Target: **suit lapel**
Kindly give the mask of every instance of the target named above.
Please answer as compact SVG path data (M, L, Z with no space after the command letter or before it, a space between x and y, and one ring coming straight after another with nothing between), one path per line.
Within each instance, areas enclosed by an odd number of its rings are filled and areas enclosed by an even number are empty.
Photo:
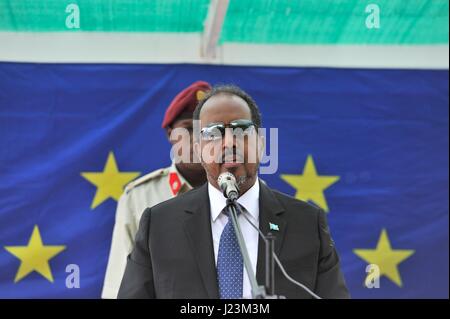
M260 182L259 209L259 228L265 236L269 231L276 237L275 242L275 252L279 257L280 254L287 227L286 221L281 217L285 210L273 193L263 182ZM257 268L256 275L258 284L263 285L265 284L265 242L259 237L258 248ZM269 228L272 223L274 230Z
M185 210L187 217L184 226L187 238L198 265L203 281L203 283L209 297L215 299L219 297L217 281L217 276L215 264L214 252L210 218L210 213L209 200L207 188L207 184L206 184L194 191L198 192L198 196L192 196L194 200L190 202Z
M215 299L219 298L212 234L211 229L209 200L207 188L207 183L193 192L198 192L198 196L192 196L193 200L188 204L185 210L187 217L184 224L185 232L203 280L203 283L209 297ZM270 231L276 236L275 243L275 252L279 257L287 227L286 221L281 217L285 210L273 193L263 182L260 182L259 209L259 227L265 236ZM258 251L256 276L259 284L265 284L265 245L263 240L259 238L258 245ZM279 230L270 230L270 223L277 226Z

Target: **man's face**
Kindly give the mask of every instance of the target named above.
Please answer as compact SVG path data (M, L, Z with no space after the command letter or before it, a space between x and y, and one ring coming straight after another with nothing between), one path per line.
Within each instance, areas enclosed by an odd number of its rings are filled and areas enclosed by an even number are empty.
M217 187L217 179L220 174L224 172L231 172L236 177L242 194L252 186L255 181L259 164L259 150L258 146L261 141L256 128L254 129L252 134L237 137L233 136L231 128L226 128L225 134L221 139L213 140L204 139L200 136L195 143L196 151L201 154L202 164L207 174L208 179L211 184ZM199 116L201 128L210 127L217 123L222 123L226 126L239 120L251 120L251 112L249 107L243 99L235 95L223 94L219 94L208 99L203 106Z

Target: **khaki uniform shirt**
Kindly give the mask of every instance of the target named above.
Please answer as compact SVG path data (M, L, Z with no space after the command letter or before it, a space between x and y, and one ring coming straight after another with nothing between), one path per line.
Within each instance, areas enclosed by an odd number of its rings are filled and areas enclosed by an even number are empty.
M118 293L123 275L125 271L127 257L131 252L134 245L134 241L138 228L140 219L145 209L177 196L179 194L186 192L192 188L177 170L173 163L170 167L159 169L141 177L128 184L119 200L117 208L110 253L102 293L102 298L115 299Z

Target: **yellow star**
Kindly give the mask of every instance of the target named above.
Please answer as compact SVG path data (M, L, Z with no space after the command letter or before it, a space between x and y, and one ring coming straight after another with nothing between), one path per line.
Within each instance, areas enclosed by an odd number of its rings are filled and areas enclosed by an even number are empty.
M313 159L311 155L308 155L306 163L303 171L303 175L294 175L282 174L281 178L296 189L295 198L305 201L312 201L326 212L330 211L329 210L324 194L324 191L339 180L340 176L318 176Z
M44 245L37 225L35 225L27 246L5 246L4 248L10 253L22 261L21 263L14 281L16 283L32 272L35 271L43 276L52 283L53 281L53 276L49 264L49 260L64 250L67 246L56 246Z
M415 250L397 249L392 249L386 229L383 229L379 238L377 246L375 249L354 249L353 252L358 256L370 264L374 264L378 266L380 270L379 276L384 275L400 287L402 287L402 281L398 269L398 265L413 254L414 254Z
M97 190L95 196L91 205L91 209L94 209L110 197L118 201L123 191L124 186L140 175L140 172L120 172L118 169L114 154L110 152L106 163L103 172L85 172L81 173L82 176L97 187Z

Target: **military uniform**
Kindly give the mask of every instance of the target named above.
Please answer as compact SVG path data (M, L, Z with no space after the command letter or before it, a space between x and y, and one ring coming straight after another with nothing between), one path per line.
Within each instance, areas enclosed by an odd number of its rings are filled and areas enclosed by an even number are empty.
M137 232L141 216L147 207L151 207L187 191L192 188L177 170L173 163L170 167L157 170L137 179L129 184L126 188L124 193L119 200L116 213L116 219L113 234L110 254L105 277L104 285L102 293L102 298L116 298L126 266L127 257L133 249L135 236ZM199 101L211 88L209 83L202 81L196 81L188 87L181 91L172 101L166 111L161 127L166 130L169 129L174 122L180 119L192 119L193 113Z
M118 203L110 253L105 278L102 294L102 298L112 299L117 297L118 292L126 265L127 256L133 250L135 236L137 232L141 216L145 209L174 197L191 189L191 185L187 182L177 170L173 163L170 167L156 170L139 178L127 185L123 194L120 198Z

